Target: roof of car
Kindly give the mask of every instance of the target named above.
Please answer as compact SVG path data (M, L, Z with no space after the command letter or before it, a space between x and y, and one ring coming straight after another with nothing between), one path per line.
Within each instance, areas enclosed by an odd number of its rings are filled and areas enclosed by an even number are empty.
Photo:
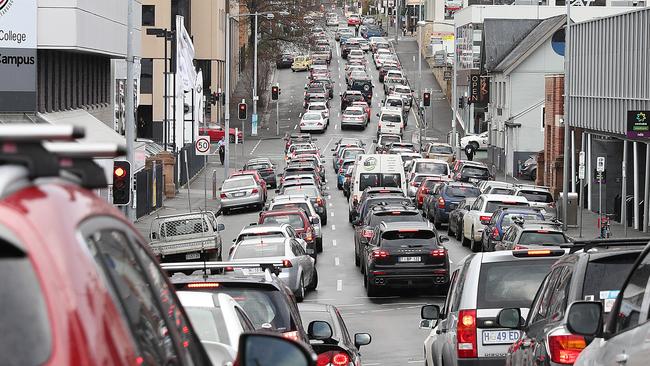
M510 195L496 194L481 194L480 198L481 197L482 197L489 201L502 201L523 202L528 202L528 201L525 197L519 196Z
M329 313L332 307L332 305L319 303L308 303L304 302L299 304L299 310L302 312L325 312Z
M245 233L256 233L273 230L282 231L288 226L290 226L288 224L270 223L269 224L265 223L266 224L260 224L250 225L246 227L243 228L240 232L240 234Z
M281 210L262 211L259 216L272 216L291 215L295 215L306 216L305 210L301 209L283 209Z
M305 195L299 195L293 194L295 195L278 195L273 198L272 202L277 203L275 202L284 201L309 201L309 198Z

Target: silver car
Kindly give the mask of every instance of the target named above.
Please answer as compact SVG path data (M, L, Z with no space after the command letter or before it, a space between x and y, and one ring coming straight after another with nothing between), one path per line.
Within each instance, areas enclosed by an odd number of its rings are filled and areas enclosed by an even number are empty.
M282 267L278 277L288 286L295 295L298 302L301 302L304 298L306 291L316 290L318 282L318 277L313 258L307 253L305 249L298 240L291 238L254 238L241 241L236 245L231 257L232 262L260 259L282 261ZM261 268L246 268L242 269L246 274L253 275L265 275Z
M233 245L230 249L229 256L231 256L235 246L237 243L247 239L256 238L292 238L298 240L303 247L307 249L307 244L300 236L291 225L278 223L278 224L271 223L267 224L261 224L253 223L248 226L243 228L235 239L233 239ZM307 252L315 257L315 253L310 253L309 248Z
M271 202L268 209L271 210L280 210L294 208L303 209L309 218L314 229L314 233L316 237L317 252L322 252L322 230L320 216L319 216L310 199L305 195L277 195Z
M263 189L255 180L252 176L237 176L225 180L221 188L221 192L220 196L223 215L227 215L231 209L241 207L254 206L259 209L262 209L264 205Z

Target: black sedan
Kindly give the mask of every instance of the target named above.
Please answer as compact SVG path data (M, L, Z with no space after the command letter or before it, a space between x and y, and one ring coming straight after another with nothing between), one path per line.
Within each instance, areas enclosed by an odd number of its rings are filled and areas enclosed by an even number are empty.
M466 198L458 203L457 208L450 212L449 216L448 231L448 235L454 237L461 242L462 239L463 217L469 210L476 198Z
M279 69L285 68L289 68L292 66L294 59L293 55L286 53L281 55L276 59L276 67Z
M299 305L299 309L304 326L308 330L311 346L318 356L318 365L358 365L362 364L359 350L361 346L370 344L371 340L371 336L366 333L355 333L353 339L350 335L338 309L332 305L315 303L307 304L303 303ZM329 329L324 323L328 323Z

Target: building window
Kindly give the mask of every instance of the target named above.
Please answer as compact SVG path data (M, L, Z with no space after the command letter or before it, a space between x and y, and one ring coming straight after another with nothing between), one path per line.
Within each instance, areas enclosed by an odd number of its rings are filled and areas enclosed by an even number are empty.
M151 94L153 91L153 60L149 58L142 58L141 61L141 93L146 94Z
M142 26L155 26L155 6L153 5L142 5Z

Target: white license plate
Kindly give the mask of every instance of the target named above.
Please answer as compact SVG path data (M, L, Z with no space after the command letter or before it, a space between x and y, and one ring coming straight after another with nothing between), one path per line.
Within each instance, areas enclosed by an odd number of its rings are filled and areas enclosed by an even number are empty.
M479 179L475 178L469 178L469 182L474 183L480 182L479 181Z
M245 275L257 273L261 273L262 272L262 268L260 267L255 267L253 268L243 268L242 271Z
M245 195L247 193L243 192L239 192L241 193L234 193L233 196L236 197L241 197Z
M421 261L421 257L417 256L413 256L415 257L399 257L399 262L419 262Z
M200 253L189 253L185 255L186 260L191 260L200 259Z
M517 330L502 330L488 331L484 330L482 334L483 342L484 345L509 344L516 342L520 336L520 332Z

